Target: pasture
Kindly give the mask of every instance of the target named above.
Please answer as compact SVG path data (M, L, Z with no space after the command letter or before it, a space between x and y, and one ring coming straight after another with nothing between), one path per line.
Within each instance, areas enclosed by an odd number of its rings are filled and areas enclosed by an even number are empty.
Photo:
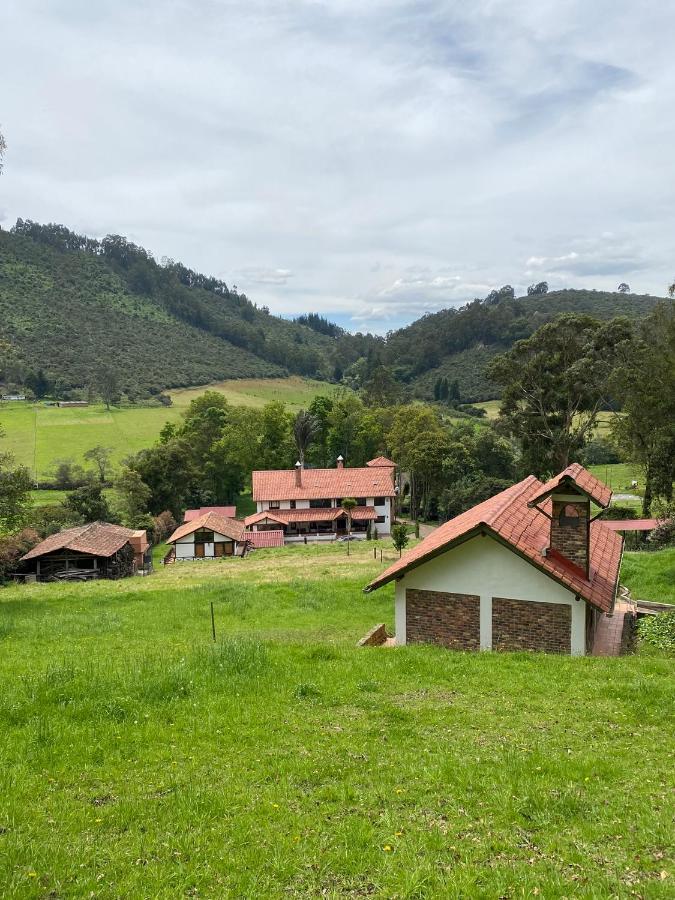
M167 422L178 420L193 398L211 389L220 392L234 405L262 406L271 401L283 401L293 411L310 404L315 395L333 393L334 385L297 377L280 379L244 379L170 392L174 404L170 407L114 407L108 410L101 404L80 408L47 407L39 403L0 403L0 427L3 431L0 447L14 455L17 462L27 466L38 482L49 477L56 461L69 457L81 463L84 452L98 444L113 449L113 461L117 463L126 456L151 445Z
M3 897L375 897L672 896L673 742L674 659L653 653L617 659L454 653L432 647L356 649L355 643L373 623L393 621L393 588L365 596L360 589L381 567L366 542L347 555L345 545L259 551L247 559L177 564L148 577L110 583L13 586L0 590L0 887ZM214 603L218 640L211 639L210 602Z

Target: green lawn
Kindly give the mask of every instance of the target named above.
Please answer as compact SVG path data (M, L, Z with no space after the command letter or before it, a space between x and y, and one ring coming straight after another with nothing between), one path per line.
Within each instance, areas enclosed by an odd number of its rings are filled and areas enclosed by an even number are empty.
M346 556L346 545L258 551L244 560L176 564L147 577L113 583L13 586L0 591L0 890L3 897L456 897L671 897L675 868L672 857L674 658L654 654L616 659L455 653L432 647L358 650L354 643L373 623L393 620L393 587L365 596L360 589L380 568L366 542ZM214 603L218 642L211 641L210 602Z
M675 547L657 552L633 552L624 554L622 570L622 581L631 591L633 598L675 604Z
M308 405L320 393L330 394L334 389L333 385L297 377L282 379L251 379L221 382L217 384L172 392L173 406L169 408L115 408L108 410L102 405L80 408L66 408L46 407L42 404L14 403L0 404L0 426L5 433L0 442L0 449L13 453L19 463L25 465L42 480L49 476L55 461L64 458L72 458L81 463L84 452L94 446L101 445L112 448L114 462L153 444L166 421L177 421L192 399L210 388L223 393L231 403L238 405L261 406L272 400L282 400L292 411Z

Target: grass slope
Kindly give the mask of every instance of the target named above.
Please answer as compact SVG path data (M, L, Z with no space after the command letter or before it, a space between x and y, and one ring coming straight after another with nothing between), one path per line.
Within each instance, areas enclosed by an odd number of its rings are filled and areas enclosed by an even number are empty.
M459 654L432 647L356 650L355 642L371 624L392 619L392 588L364 597L360 587L380 569L366 543L347 556L345 546L259 552L249 559L176 565L151 577L114 583L12 587L0 592L0 885L4 897L89 896L375 897L672 896L673 745L672 738L675 663L672 658L573 659L534 655ZM219 641L211 642L209 602L214 602Z
M41 404L13 403L0 404L0 424L5 434L0 440L0 448L13 453L17 461L37 473L38 480L48 477L55 461L64 458L73 458L80 462L85 451L96 445L112 448L115 462L154 443L166 421L177 421L191 401L208 389L220 392L234 405L262 406L273 400L285 402L292 411L307 406L317 394L329 394L335 389L330 384L296 377L281 379L245 379L218 383L204 387L181 390L172 393L174 405L168 408L131 407L106 409L99 404L83 408L64 408L46 407Z
M675 604L675 548L655 552L625 553L622 571L622 581L631 591L633 598Z

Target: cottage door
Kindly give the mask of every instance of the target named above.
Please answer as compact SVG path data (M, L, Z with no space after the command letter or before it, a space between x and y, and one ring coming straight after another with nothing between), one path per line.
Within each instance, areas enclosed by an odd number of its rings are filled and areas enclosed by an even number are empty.
M194 544L194 552L195 558L203 558L205 554L205 546L203 542L199 542Z

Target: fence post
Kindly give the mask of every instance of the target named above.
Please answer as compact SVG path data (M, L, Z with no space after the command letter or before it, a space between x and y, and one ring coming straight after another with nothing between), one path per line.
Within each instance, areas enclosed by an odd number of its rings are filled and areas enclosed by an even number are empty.
M212 635L214 643L216 640L216 633L215 624L214 609L213 600L210 604L211 612Z

